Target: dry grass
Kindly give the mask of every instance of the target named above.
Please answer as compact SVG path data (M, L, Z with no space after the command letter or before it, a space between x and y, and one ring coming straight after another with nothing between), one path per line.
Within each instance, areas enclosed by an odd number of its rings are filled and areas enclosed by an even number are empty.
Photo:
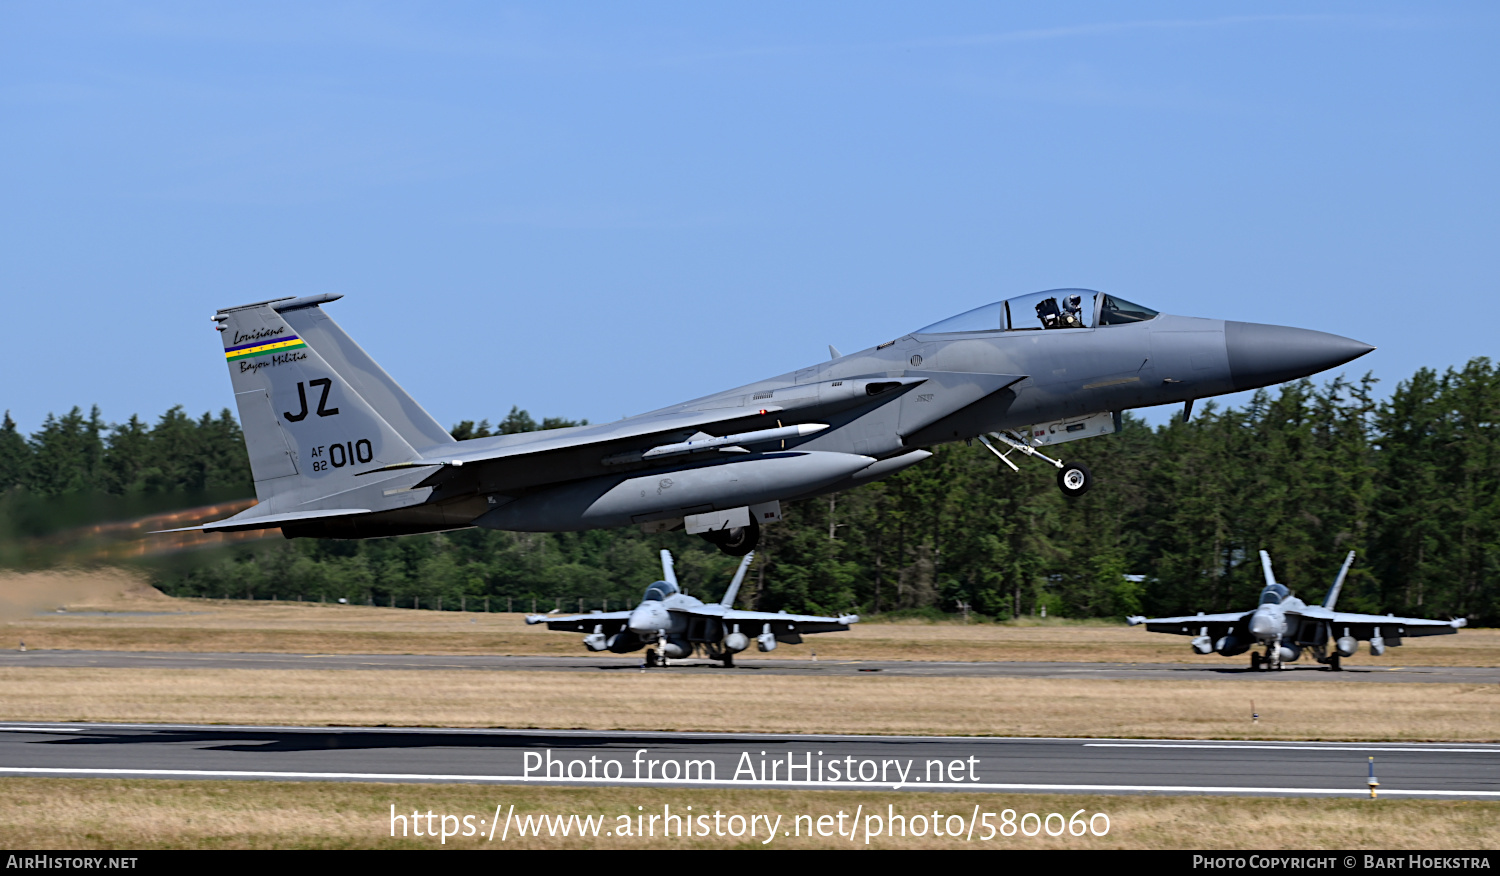
M515 808L515 816L556 815L601 816L610 831L620 826L620 816L643 812L703 813L742 814L781 815L781 830L794 830L795 816L852 816L855 812L914 815L997 813L1009 808L1021 813L1106 813L1112 824L1106 837L995 837L987 842L960 837L878 837L868 847L939 849L955 848L1318 849L1485 850L1500 847L1500 803L1453 801L1124 796L687 789L577 788L506 786L0 778L0 844L10 848L54 849L259 848L760 848L760 837L648 837L550 838L517 837L514 824L508 840L456 836L448 839L391 836L391 812L470 816L487 830L497 805ZM770 848L864 848L863 839L777 835Z
M33 649L305 653L583 655L581 636L525 625L521 614L412 610L329 604L168 598L122 571L89 573L0 574L0 620L7 621L0 635ZM1053 621L1016 624L904 623L860 623L847 632L811 636L803 646L786 646L773 654L778 658L807 656L815 650L822 659L891 659L949 661L1034 661L1225 664L1226 658L1192 654L1187 639L1104 622ZM1362 664L1396 666L1500 666L1500 630L1465 629L1457 635L1417 639L1376 659L1364 651L1354 659ZM77 612L158 612L162 614L101 615ZM740 656L746 663L763 658L753 651ZM53 611L60 602L70 607L66 614ZM639 654L616 658L635 663Z
M855 676L823 677L698 677L627 671L607 676L549 672L238 670L172 670L13 668L0 670L0 720L331 725L369 725L876 734L1446 741L1500 741L1500 686L1452 684L1280 683L1273 680L1165 681ZM1261 717L1257 724L1249 721L1252 698Z

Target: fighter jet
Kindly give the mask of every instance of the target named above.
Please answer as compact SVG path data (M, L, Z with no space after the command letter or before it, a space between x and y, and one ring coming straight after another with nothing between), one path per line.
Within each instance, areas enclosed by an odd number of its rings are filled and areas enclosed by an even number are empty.
M664 578L649 585L640 604L632 610L557 617L550 615L528 615L526 624L546 623L550 630L587 632L583 643L589 651L633 652L654 643L656 648L646 648L645 661L648 666L665 665L668 659L690 657L695 650L702 650L710 659L721 660L726 668L734 666L734 654L745 650L754 635L759 652L773 652L779 643L801 644L803 634L848 630L859 616L823 617L739 610L732 607L754 554L746 554L719 604L706 604L680 591L670 551L660 551Z
M1341 671L1341 659L1355 655L1359 641L1369 641L1372 655L1381 656L1387 647L1401 646L1405 637L1453 634L1466 625L1464 618L1445 621L1338 612L1333 609L1356 552L1350 551L1322 605L1309 607L1275 579L1269 554L1259 551L1266 583L1257 608L1247 612L1165 618L1128 617L1129 625L1147 624L1147 631L1195 636L1191 644L1196 653L1236 656L1260 644L1265 653L1251 651L1250 669L1278 670L1299 658L1305 649L1311 651L1317 662L1327 664L1332 671ZM1328 652L1329 637L1336 637L1332 653Z
M739 557L756 547L761 526L781 519L781 502L850 489L887 477L929 458L936 443L978 440L1012 469L1023 455L1054 466L1064 494L1081 496L1093 482L1086 464L1047 457L1038 448L1119 431L1124 409L1181 402L1188 417L1194 400L1306 377L1368 353L1372 346L1333 334L1261 324L1171 316L1111 294L1064 288L995 302L847 355L770 378L611 423L456 441L324 311L339 295L275 299L221 310L212 318L222 338L259 502L238 515L191 529L222 531L279 528L287 538L369 538L472 527L517 531L572 531L638 525L649 531L686 530ZM484 361L453 361L477 386Z

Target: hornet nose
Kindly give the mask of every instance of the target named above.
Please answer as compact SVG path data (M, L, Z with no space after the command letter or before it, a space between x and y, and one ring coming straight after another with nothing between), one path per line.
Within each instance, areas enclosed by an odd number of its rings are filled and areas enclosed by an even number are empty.
M637 607L632 613L626 624L632 632L639 633L659 632L665 628L666 612L659 606L653 603L648 603Z
M1252 635L1258 638L1272 638L1283 630L1282 618L1277 614L1260 608L1253 615L1249 625L1249 629Z
M1374 350L1373 346L1348 338L1318 331L1262 324L1225 321L1225 342L1232 383L1236 391L1257 388L1306 377L1345 363Z

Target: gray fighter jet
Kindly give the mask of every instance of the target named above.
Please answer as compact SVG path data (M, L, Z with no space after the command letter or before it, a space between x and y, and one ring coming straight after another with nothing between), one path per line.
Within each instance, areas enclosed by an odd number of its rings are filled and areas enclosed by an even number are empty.
M1238 655L1260 644L1265 653L1251 652L1250 669L1281 669L1284 663L1296 661L1306 649L1333 671L1341 671L1341 659L1355 654L1359 641L1369 641L1371 654L1381 656L1387 647L1401 646L1405 637L1453 634L1466 625L1465 618L1445 621L1338 612L1333 609L1356 553L1350 551L1322 606L1308 606L1275 579L1269 554L1260 552L1266 584L1257 608L1247 612L1167 618L1127 617L1131 626L1145 623L1148 631L1193 636L1192 647L1199 654ZM1335 639L1331 654L1327 648L1331 637Z
M1166 315L1110 294L1064 288L986 305L857 352L760 381L612 423L456 441L329 317L323 306L338 295L278 299L220 310L213 319L222 336L259 502L231 518L192 528L212 531L280 528L287 538L367 538L478 526L511 531L572 531L640 524L649 531L687 530L740 557L757 545L761 525L781 519L781 502L840 491L882 479L928 458L932 444L978 440L1014 469L1013 457L1028 456L1056 467L1063 492L1074 497L1090 489L1091 475L1085 464L1049 458L1037 448L1118 431L1122 410L1181 402L1187 417L1194 400L1301 378L1347 362L1374 349L1365 343L1312 330ZM453 364L472 374L479 362Z
M632 652L652 644L646 651L646 665L665 665L668 659L689 657L698 650L732 668L735 653L746 650L753 635L760 652L773 652L778 643L801 644L803 634L848 630L860 618L856 615L824 617L740 610L732 608L754 552L746 554L721 602L709 605L680 591L670 551L662 550L663 579L649 585L640 604L632 610L567 616L533 615L526 617L526 624L546 623L550 630L585 632L584 645L590 651Z

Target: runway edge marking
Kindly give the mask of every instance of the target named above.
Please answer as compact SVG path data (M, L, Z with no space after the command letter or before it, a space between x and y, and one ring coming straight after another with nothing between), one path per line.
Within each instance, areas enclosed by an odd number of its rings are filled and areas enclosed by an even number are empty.
M996 783L911 783L901 786L855 782L783 782L751 780L722 783L708 783L692 780L640 779L620 781L617 786L760 787L825 789L880 790L905 788L915 790L1048 791L1089 791L1103 793L1161 792L1174 793L1363 795L1369 792L1363 788L1290 788L1268 787L1041 784ZM0 773L105 776L145 776L258 779L481 782L541 785L568 784L589 784L592 780L539 777L440 774L327 773L276 771L201 770L94 768L1 767ZM1381 794L1413 796L1500 797L1500 791L1404 790L1383 789Z

